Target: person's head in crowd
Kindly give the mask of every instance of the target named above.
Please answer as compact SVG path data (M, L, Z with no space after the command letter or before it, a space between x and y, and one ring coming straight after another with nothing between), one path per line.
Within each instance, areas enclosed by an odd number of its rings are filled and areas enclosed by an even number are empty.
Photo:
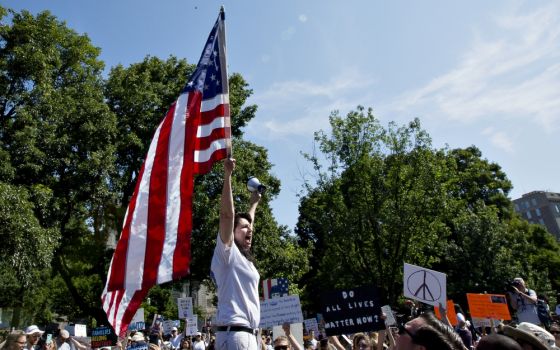
M519 344L513 339L504 335L500 334L491 334L481 338L478 343L476 347L477 350L523 350Z
M172 327L171 334L172 337L176 337L178 332L178 331L177 327Z
M514 287L521 291L525 291L526 289L526 287L524 279L520 277L516 277L515 279L514 277L513 283Z
M337 348L332 344L330 343L328 338L326 337L321 337L319 342L317 345L317 350L334 350Z
M51 338L47 341L47 337L43 336L44 337L41 337L37 345L37 349L40 350L56 350L57 348L56 342Z
M202 333L198 332L197 332L195 336L194 341L197 342L201 341L202 337Z
M44 332L39 329L36 325L30 325L25 329L25 333L27 337L27 342L28 346L26 347L30 348L33 346L37 345L41 336Z
M191 349L192 347L190 338L184 338L181 340L180 349Z
M522 322L516 327L508 326L510 325L504 326L504 334L510 337L518 342L524 350L554 350L558 349L555 344L555 337L543 328L528 322Z
M146 341L146 340L143 333L138 331L132 335L131 344L145 343Z
M291 348L290 343L288 337L284 335L281 335L276 338L275 339L273 345L274 350L290 350Z
M6 339L2 347L1 346L1 350L21 350L25 348L27 341L26 335L24 332L20 331L16 331L7 335Z
M555 345L558 347L560 347L560 325L556 323L553 323L550 327L549 333L550 332L555 338Z
M59 337L62 343L63 342L67 342L69 340L70 336L69 332L65 329L61 329L63 330L60 330Z
M396 340L396 350L415 349L417 345L426 348L427 344L423 344L431 337L433 338L434 346L438 345L444 348L448 345L453 349L464 350L466 348L458 334L450 327L438 320L433 313L425 313L401 326L399 328L398 336ZM429 328L424 329L419 339L417 336L417 331L423 326L429 326ZM445 338L446 342L440 340Z
M371 348L371 343L370 339L368 335L364 333L357 333L353 335L352 344L352 349L355 350L370 350Z
M160 348L157 344L149 343L149 350L160 350Z
M313 344L311 341L307 340L305 341L304 342L304 349L307 350L312 350L314 349Z
M376 348L378 343L379 335L379 333L377 332L370 332L369 334L371 345L372 348Z

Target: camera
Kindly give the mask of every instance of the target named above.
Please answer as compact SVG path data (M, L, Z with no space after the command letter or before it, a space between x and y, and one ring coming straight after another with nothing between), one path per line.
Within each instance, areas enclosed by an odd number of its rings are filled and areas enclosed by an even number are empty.
M513 281L509 281L505 283L505 290L509 292L516 292L516 288L518 290L521 285L519 281L515 281L515 280Z

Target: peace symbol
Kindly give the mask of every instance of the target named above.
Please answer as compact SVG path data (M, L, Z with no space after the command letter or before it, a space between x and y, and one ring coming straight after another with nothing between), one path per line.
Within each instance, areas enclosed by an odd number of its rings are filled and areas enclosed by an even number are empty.
M407 288L410 293L416 297L423 300L432 302L440 299L442 292L442 288L440 283L437 277L429 271L425 270L418 270L408 276L407 281Z

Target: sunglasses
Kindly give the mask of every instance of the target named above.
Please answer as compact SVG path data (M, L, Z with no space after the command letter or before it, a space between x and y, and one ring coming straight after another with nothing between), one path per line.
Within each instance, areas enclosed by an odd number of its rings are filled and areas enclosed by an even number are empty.
M560 334L560 330L551 330L550 333L553 334Z
M288 346L286 345L277 345L279 346L274 346L274 350L288 350Z

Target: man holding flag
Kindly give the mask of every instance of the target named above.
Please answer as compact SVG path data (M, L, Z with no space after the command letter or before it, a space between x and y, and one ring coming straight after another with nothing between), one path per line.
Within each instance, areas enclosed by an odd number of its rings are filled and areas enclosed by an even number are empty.
M257 350L258 326L260 322L260 304L258 290L260 276L253 263L254 262L251 252L253 233L253 225L256 209L261 196L258 191L252 191L249 212L235 214L231 183L231 178L236 164L234 159L230 158L224 161L224 180L221 201L219 232L211 265L211 274L217 286L218 301L217 314L217 328L216 347L221 350Z

